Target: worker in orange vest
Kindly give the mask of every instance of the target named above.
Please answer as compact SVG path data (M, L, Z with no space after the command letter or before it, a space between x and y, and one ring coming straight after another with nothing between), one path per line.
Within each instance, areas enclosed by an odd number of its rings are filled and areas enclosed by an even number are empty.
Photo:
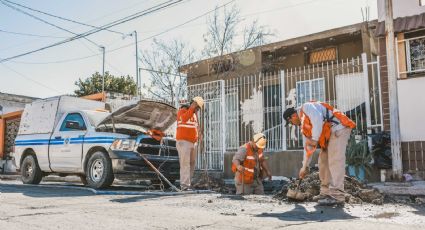
M262 182L263 175L266 175L271 181L272 175L269 169L266 161L263 154L263 150L266 146L267 141L265 135L260 133L254 135L253 140L241 146L236 154L234 155L232 163L232 170L235 174L236 195L257 194L264 194L264 190Z
M319 205L344 205L345 201L344 192L345 163L346 159L345 153L351 131L356 125L352 120L347 117L344 113L323 102L307 102L297 110L293 108L287 108L282 117L286 120L286 125L290 124L300 126L304 141L304 159L299 174L299 178L304 178L308 171L308 166L311 162L311 158L317 147L320 147L321 151L319 155L319 175L321 182L320 194L312 199L318 201Z
M197 142L198 138L198 118L196 114L204 105L204 100L200 97L194 97L189 105L184 105L179 108L177 115L176 145L178 152L179 156L180 170L180 183L182 191L191 189L191 181L193 177L195 167L196 159L196 155L195 146Z

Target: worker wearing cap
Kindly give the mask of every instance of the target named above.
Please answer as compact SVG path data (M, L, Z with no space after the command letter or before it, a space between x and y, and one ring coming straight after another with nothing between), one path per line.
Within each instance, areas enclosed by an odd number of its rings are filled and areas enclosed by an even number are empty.
M322 148L319 157L319 177L321 181L320 195L312 199L318 201L319 205L327 205L344 204L345 200L344 193L345 161L345 154L348 141L352 129L357 125L343 113L328 104L321 102L307 102L297 110L293 108L287 108L282 117L286 120L286 125L290 124L300 126L304 142L304 159L299 174L299 178L304 178L308 171L308 165L310 164L312 156L317 147Z
M253 139L249 142L241 146L236 154L234 155L232 163L232 170L235 174L236 195L257 194L264 194L264 190L262 182L262 178L263 172L271 181L272 176L265 159L263 154L263 150L266 146L266 138L264 134L260 133L254 135Z
M176 138L177 142L176 145L178 152L179 156L180 170L180 184L182 190L191 190L191 181L193 177L195 166L196 160L196 156L195 145L198 139L198 120L196 112L203 107L204 103L202 97L194 97L189 105L184 105L179 108L177 115L177 125Z

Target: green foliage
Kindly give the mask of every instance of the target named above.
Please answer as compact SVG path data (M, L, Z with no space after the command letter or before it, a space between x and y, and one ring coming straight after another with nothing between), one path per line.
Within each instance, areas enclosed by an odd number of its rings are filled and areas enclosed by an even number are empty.
M112 75L105 71L105 91L110 92L120 93L128 95L137 95L137 85L132 77L128 76L130 75L124 76L116 77ZM97 72L90 77L84 80L80 79L74 83L79 88L73 92L77 96L84 96L88 95L102 92L102 75Z
M346 164L351 166L355 166L356 174L358 174L358 172L359 168L364 167L367 173L370 174L371 164L373 157L369 150L368 145L367 139L360 140L359 142L356 141L354 135L351 135L349 140L348 142L346 154Z

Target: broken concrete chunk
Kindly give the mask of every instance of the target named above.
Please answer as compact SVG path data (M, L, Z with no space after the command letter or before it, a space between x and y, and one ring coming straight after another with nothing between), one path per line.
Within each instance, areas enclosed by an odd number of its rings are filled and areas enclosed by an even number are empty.
M384 200L384 196L378 190L365 188L367 187L355 178L345 176L344 184L346 195L345 199L347 203L354 204L360 204L364 202L371 203L379 205L383 204ZM305 201L311 201L312 198L320 193L320 187L321 183L320 181L318 172L314 172L306 176L302 181L298 189L305 195ZM299 181L294 179L287 184L283 186L280 192L279 192L273 197L279 200L286 200L288 199L286 195L288 191L292 189L296 189L297 185Z

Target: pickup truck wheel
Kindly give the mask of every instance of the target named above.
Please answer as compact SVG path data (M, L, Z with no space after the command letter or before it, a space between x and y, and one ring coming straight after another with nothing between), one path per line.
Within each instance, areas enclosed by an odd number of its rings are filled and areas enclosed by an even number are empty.
M109 186L113 183L114 177L111 160L106 153L102 152L95 152L90 158L88 162L87 167L86 173L87 177L86 177L88 185L93 188L104 188Z
M38 184L41 182L43 175L41 170L35 157L36 156L31 155L27 155L22 162L21 167L21 178L24 184Z

